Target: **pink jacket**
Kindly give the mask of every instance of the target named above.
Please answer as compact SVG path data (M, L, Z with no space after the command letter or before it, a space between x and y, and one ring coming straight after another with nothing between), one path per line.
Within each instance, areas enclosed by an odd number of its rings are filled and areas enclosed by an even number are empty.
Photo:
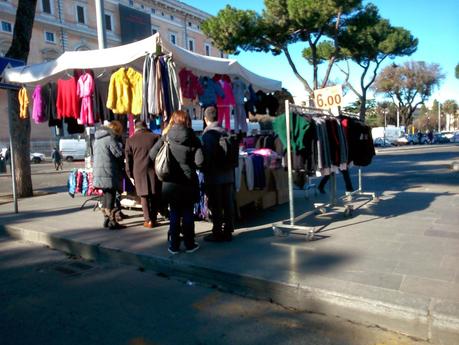
M77 94L81 101L80 116L78 120L78 124L90 125L94 125L94 117L92 101L91 97L94 91L94 81L92 76L88 73L84 73L79 77L77 85Z
M43 122L46 120L44 116L43 107L43 103L42 99L41 90L42 89L41 85L37 85L34 90L33 95L32 93L33 102L33 106L32 117L35 123L38 124Z

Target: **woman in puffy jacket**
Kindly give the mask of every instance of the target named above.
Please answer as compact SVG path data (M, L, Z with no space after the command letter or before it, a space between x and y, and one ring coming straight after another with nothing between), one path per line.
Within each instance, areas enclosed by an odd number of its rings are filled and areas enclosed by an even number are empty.
M173 168L170 176L162 185L162 195L164 199L170 206L170 224L168 236L169 240L169 246L168 251L172 254L178 254L180 250L180 233L183 233L184 244L187 252L194 252L200 247L195 241L194 218L194 205L199 199L199 184L196 169L202 167L204 161L200 141L195 134L191 127L191 120L185 112L180 110L173 113L169 124L164 130L162 138L153 146L150 152L150 158L154 161L164 141L165 136L169 141L169 145L172 156Z
M94 153L93 178L93 186L103 190L103 195L102 199L104 219L104 226L112 230L123 228L116 220L116 214L115 201L116 193L120 188L122 173L123 150L122 143L116 138L121 136L123 131L123 126L119 121L114 120L107 126L103 126L97 130L95 134Z

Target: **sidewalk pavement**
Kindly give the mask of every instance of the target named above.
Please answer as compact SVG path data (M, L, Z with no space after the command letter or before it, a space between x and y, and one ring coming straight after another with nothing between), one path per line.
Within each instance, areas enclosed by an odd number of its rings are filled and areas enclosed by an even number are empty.
M210 243L203 241L203 236L210 231L211 225L205 222L196 222L197 239L202 248L191 254L183 253L173 256L167 252L167 222L150 231L142 227L143 220L139 212L127 211L132 217L124 222L129 227L125 230L113 231L102 229L102 215L93 211L90 203L82 210L83 197L70 198L68 194L61 193L24 199L19 202L19 214L11 214L12 204L0 205L0 227L12 236L45 245L89 259L129 264L155 271L162 275L184 278L238 294L274 302L301 311L309 311L338 316L360 323L377 326L397 331L438 344L456 344L459 337L459 187L447 192L426 189L400 192L386 190L376 201L365 197L355 197L352 201L354 208L353 217L344 217L341 205L324 214L307 216L302 223L322 228L315 241L307 241L305 235L296 232L284 237L273 236L272 223L289 217L288 204L246 215L236 231L232 242ZM327 201L327 195L316 195L306 199L302 191L294 191L297 214L312 209L312 202Z

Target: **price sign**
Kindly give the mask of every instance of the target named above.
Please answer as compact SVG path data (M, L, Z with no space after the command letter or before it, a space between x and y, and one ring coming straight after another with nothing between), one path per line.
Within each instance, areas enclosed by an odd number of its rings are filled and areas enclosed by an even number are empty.
M342 85L336 85L334 86L328 87L320 89L314 91L314 96L315 104L316 108L327 109L334 107L340 106L342 101Z

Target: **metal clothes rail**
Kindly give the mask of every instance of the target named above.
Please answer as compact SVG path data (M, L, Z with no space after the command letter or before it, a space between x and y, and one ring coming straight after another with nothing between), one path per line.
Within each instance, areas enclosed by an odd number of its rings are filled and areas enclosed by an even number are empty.
M287 152L288 185L289 197L289 224L285 221L276 222L272 224L272 228L275 235L280 236L286 235L292 230L298 230L304 232L307 240L314 240L315 234L319 232L321 228L315 227L298 225L297 223L311 214L316 214L318 209L322 213L326 213L326 208L334 207L336 200L336 175L331 173L331 194L330 203L326 204L322 203L315 203L314 206L315 209L304 213L295 218L295 209L293 191L293 178L292 174L293 170L292 166L291 133L290 115L292 108L298 113L307 114L333 116L332 112L310 107L304 107L291 104L285 100L286 118L286 130ZM350 201L354 195L368 195L376 199L375 193L367 193L362 191L362 176L360 166L359 168L359 188L353 192L346 192L344 198ZM352 215L352 205L345 205L344 215Z

